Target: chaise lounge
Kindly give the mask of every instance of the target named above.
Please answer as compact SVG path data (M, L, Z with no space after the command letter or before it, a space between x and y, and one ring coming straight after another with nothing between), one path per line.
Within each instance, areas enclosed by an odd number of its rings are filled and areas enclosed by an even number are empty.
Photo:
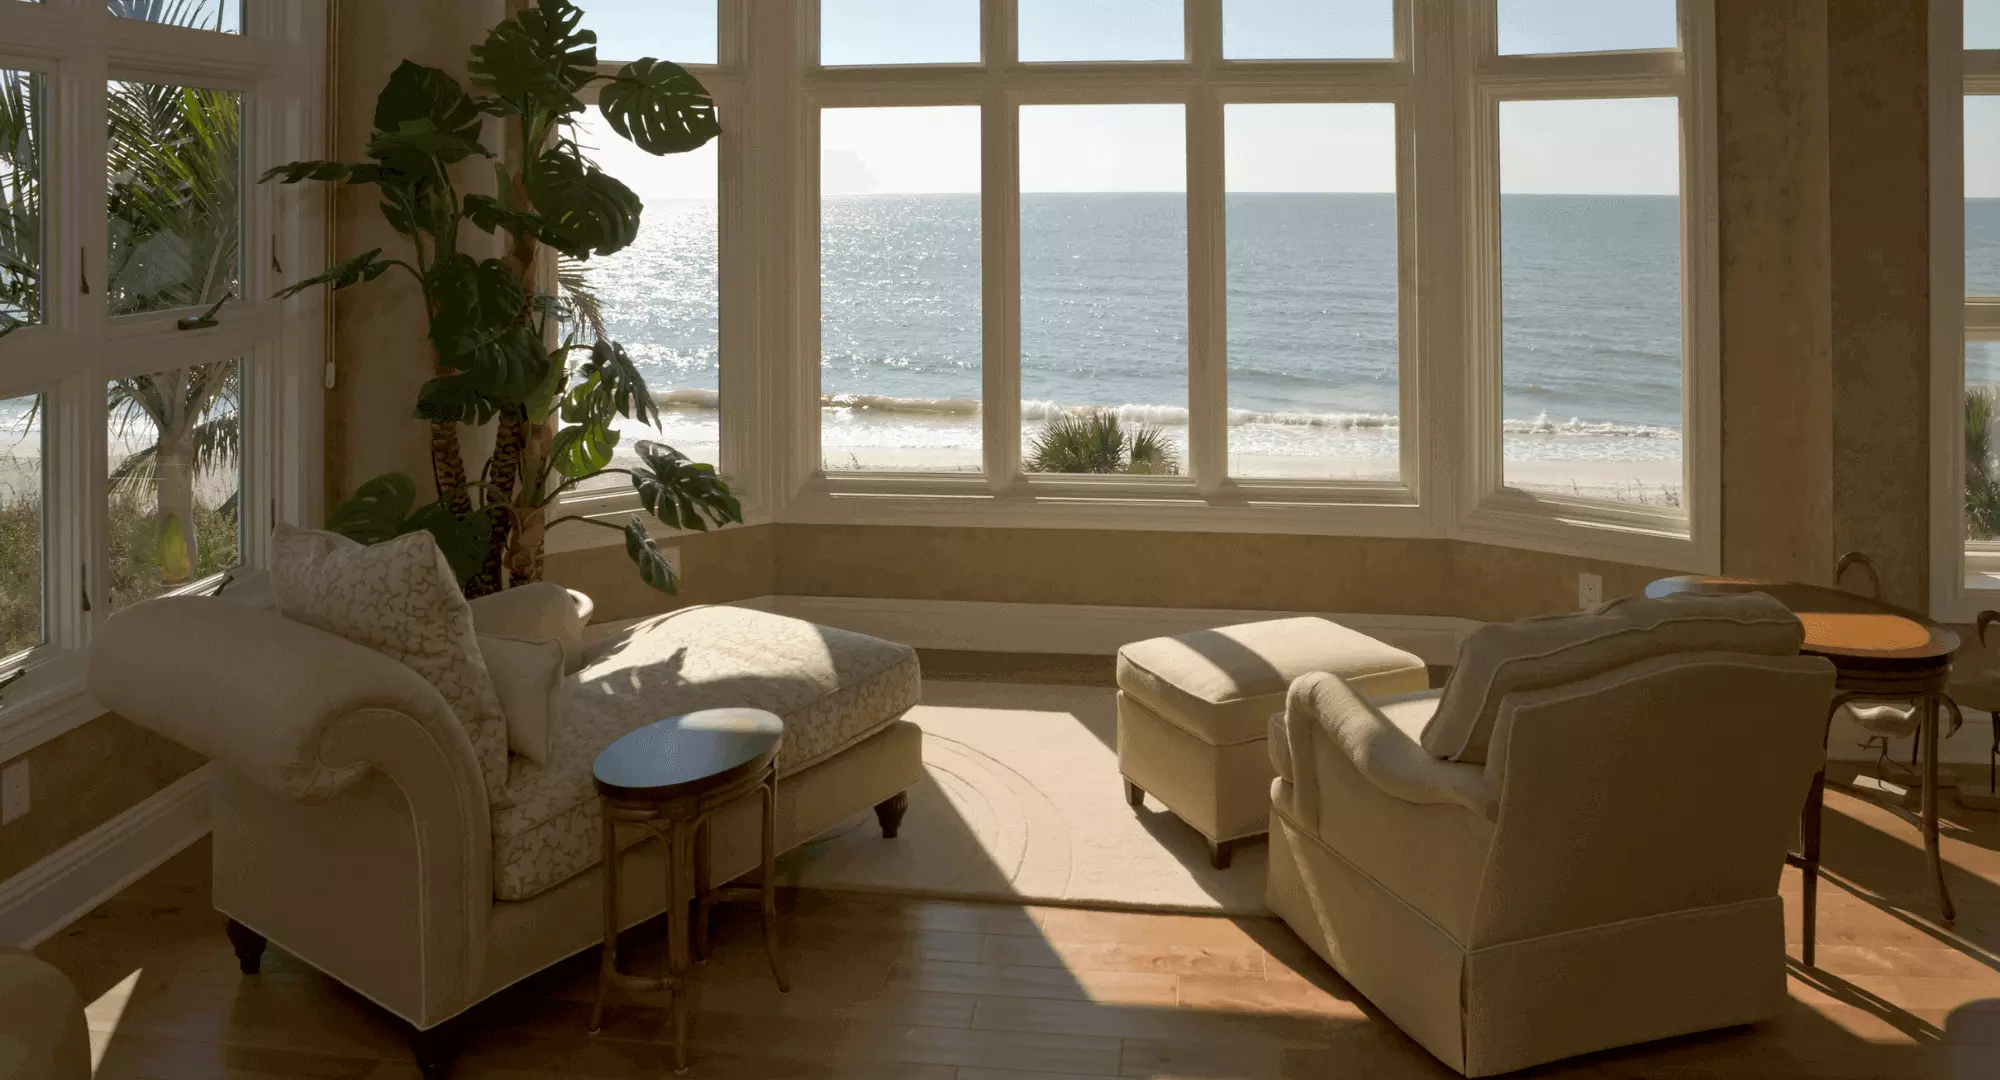
M921 733L902 717L919 699L917 655L909 647L765 613L726 607L693 608L622 625L584 646L583 618L565 589L538 584L472 603L480 641L558 637L574 673L560 680L560 708L543 765L513 755L501 808L492 804L473 742L438 690L415 670L373 649L271 611L222 598L188 597L142 603L109 619L94 648L91 687L99 702L214 758L214 896L246 972L254 972L267 939L411 1023L427 1074L449 1063L453 1039L442 1025L507 986L602 941L602 848L592 762L602 748L626 732L670 716L710 707L753 706L782 716L787 734L778 759L776 844L781 852L872 806L893 838L909 790L922 776ZM740 876L760 864L761 806L749 799L719 811L712 824L710 864L717 883ZM628 927L665 910L661 845L649 840L626 851L619 910ZM520 675L493 664L496 683Z

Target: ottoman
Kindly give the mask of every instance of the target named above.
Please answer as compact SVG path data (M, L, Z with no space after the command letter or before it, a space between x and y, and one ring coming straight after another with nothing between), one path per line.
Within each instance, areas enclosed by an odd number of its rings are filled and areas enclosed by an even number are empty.
M1208 841L1213 866L1227 868L1235 842L1268 832L1271 782L1275 776L1266 745L1269 718L1284 711L1287 691L1296 677L1315 672L1333 672L1365 696L1376 698L1428 689L1428 672L1421 658L1324 619L1306 617L1247 624L1143 641L1120 648L1117 662L1118 704L1117 753L1129 803L1136 809L1150 793Z

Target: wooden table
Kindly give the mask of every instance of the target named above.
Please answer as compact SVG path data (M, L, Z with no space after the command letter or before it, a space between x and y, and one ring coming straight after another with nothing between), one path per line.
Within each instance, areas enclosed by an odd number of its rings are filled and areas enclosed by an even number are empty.
M1930 872L1934 880L1944 922L1955 920L1955 910L1945 882L1939 847L1938 778L1939 707L1957 709L1945 691L1960 642L1955 632L1914 612L1834 588L1751 578L1684 576L1657 580L1647 587L1646 596L1762 592L1774 597L1797 614L1806 631L1801 653L1825 657L1837 670L1836 691L1828 717L1828 736L1833 712L1854 701L1909 701L1918 712L1923 762L1922 810L1916 822L1923 833ZM1812 782L1801 823L1801 851L1788 855L1787 862L1803 870L1803 962L1811 967L1815 957L1816 895L1826 774L1823 766Z
M706 956L710 907L726 900L753 899L761 904L765 942L773 974L781 992L789 992L776 937L775 876L775 758L783 739L783 722L772 713L751 709L719 709L670 718L629 733L604 749L592 770L602 806L604 857L604 941L600 956L600 985L589 1023L591 1033L599 1031L608 990L669 992L672 999L676 1072L687 1071L687 994L690 939L686 905L679 902L682 866L692 864L695 905L694 949ZM665 976L634 976L618 970L619 872L617 830L620 825L644 827L664 841L669 957ZM754 792L762 797L762 880L757 887L713 888L709 879L710 817L714 812Z

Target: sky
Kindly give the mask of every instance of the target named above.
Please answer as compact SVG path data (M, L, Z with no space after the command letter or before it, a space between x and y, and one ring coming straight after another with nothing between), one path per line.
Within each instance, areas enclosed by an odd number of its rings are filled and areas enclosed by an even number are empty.
M1678 120L1672 100L1508 103L1501 114L1502 191L1517 193L1672 194L1679 188ZM1226 111L1228 184L1232 191L1394 191L1394 107L1390 105L1237 106ZM1022 191L1185 191L1185 123L1179 105L1027 106L1021 117ZM822 115L822 188L829 194L978 192L979 120L975 107L917 109L829 110ZM974 63L980 56L978 0L822 0L822 61L829 64ZM1363 58L1394 55L1392 0L1223 0L1225 55L1236 59ZM1179 59L1184 53L1182 0L1019 0L1021 58L1026 61ZM1672 47L1677 39L1675 0L1499 0L1499 49L1504 53ZM603 57L658 55L691 64L715 61L715 0L586 0L586 26L598 30ZM648 198L713 198L714 151L654 160L627 147L599 123L585 131L602 164ZM1994 37L2000 40L2000 0L1971 0L1993 10Z

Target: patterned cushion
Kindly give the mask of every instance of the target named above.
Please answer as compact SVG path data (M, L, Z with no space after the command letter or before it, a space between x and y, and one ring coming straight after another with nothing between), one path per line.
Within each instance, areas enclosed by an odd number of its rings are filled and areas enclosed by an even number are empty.
M526 900L598 864L602 857L599 809L591 769L597 755L620 736L657 720L701 709L736 706L765 709L782 717L787 733L777 761L780 777L791 775L876 733L916 704L922 683L916 653L906 646L785 617L731 607L690 608L637 623L592 645L584 670L565 685L561 724L552 733L547 766L516 759L510 808L493 813L495 897L501 900ZM631 829L633 844L643 836Z
M271 579L279 610L286 617L371 648L413 669L437 689L465 728L480 763L491 807L507 806L508 744L506 721L490 673L478 647L471 611L444 555L428 532L418 532L367 547L334 533L302 530L281 524L274 530Z

